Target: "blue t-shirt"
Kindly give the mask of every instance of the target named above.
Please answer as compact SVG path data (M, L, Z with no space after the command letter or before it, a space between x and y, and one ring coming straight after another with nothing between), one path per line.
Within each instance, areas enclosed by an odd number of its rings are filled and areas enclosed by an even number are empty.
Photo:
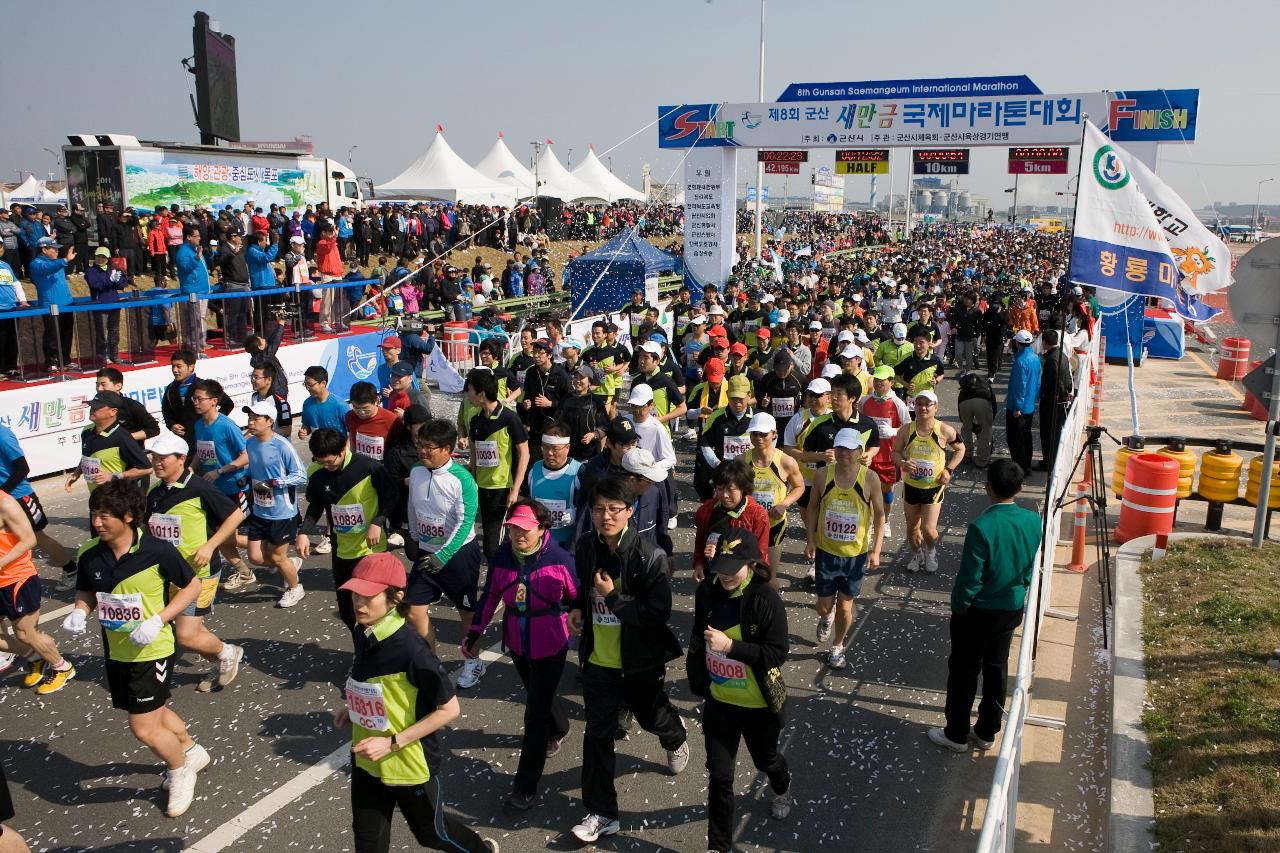
M286 520L298 516L297 487L306 485L307 478L304 466L290 442L281 436L274 434L265 443L254 436L246 441L253 492L251 496L253 515L263 520ZM256 487L260 484L268 484L268 493L260 494Z
M0 423L0 482L7 480L19 460L24 459L25 455L22 451L16 436L9 427ZM28 481L25 478L11 489L10 493L13 497L18 498L31 495L33 491Z
M195 426L195 447L196 459L193 466L197 474L201 475L218 469L237 459L246 448L246 443L242 432L228 416L219 414L211 426L201 418L197 420ZM214 483L219 492L228 495L236 495L241 489L242 471L221 475Z
M345 436L347 432L345 420L347 407L338 400L336 396L331 393L323 403L310 396L303 402L301 419L303 426L310 430L325 428L336 429Z

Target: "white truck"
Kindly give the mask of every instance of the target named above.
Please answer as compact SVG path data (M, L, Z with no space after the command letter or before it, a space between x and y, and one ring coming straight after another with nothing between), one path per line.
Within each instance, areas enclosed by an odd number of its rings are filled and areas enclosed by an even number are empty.
M190 208L200 206L215 212L228 205L239 211L247 201L267 211L273 203L290 211L325 202L333 212L342 207L363 207L364 199L354 169L335 160L316 156L301 150L266 150L144 141L125 134L75 135L62 149L66 167L69 202L82 204L91 215L97 203L112 201L117 212L131 206L140 212L149 212L160 206Z

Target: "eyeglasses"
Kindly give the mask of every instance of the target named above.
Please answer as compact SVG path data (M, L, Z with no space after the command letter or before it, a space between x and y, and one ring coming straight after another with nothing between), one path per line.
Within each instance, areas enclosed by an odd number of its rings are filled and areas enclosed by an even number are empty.
M607 515L613 517L621 515L627 512L631 508L625 505L615 505L611 506L597 505L593 505L591 508L592 515Z
M211 401L213 398L206 396L200 396L192 395L191 399L193 403L199 403Z

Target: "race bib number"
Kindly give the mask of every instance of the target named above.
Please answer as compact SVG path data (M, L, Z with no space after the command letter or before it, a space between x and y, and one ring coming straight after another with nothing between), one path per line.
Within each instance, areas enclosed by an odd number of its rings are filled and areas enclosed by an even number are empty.
M270 508L275 506L275 498L274 491L268 488L264 491L256 487L252 490L254 505L263 508Z
M389 730L389 726L382 685L375 683L361 682L348 678L345 689L348 712L352 723L369 730L383 732Z
M707 533L706 545L714 549L716 549L721 533L714 531Z
M340 533L364 532L367 526L364 515L364 510L362 504L335 504L331 511L333 524L336 531Z
M360 454L378 461L382 460L384 456L385 442L385 438L381 436L375 436L356 433L355 440L355 451Z
M498 442L494 440L475 442L476 464L478 468L497 468L499 465L499 455Z
M779 398L773 398L772 403L773 415L777 418L784 418L791 417L795 412L795 398L791 397L783 397Z
M879 436L883 439L887 439L896 436L897 432L897 428L892 423L892 418L879 417L871 419L876 423Z
M182 536L180 517L176 514L169 514L155 513L150 518L148 522L149 531L153 537L167 542L176 547L180 545Z
M215 442L208 440L198 440L196 443L196 459L198 468L218 468L217 461Z
M111 593L97 593L97 613L99 621L104 629L117 632L130 633L145 619L142 602L142 593L115 594Z
M82 456L80 462L79 469L82 477L89 480L101 471L101 462L98 458L90 456Z
M772 490L762 490L758 489L753 491L752 496L754 500L767 510L773 509L774 501L774 494Z
M911 464L914 474L913 479L920 480L932 480L935 476L935 463L931 460L927 461L919 460L911 460Z
M621 623L617 616L609 608L605 600L598 592L593 589L591 597L592 621L595 626L620 627Z
M855 542L858 535L858 516L848 501L833 501L824 514L824 533L827 538L836 542Z
M558 500L543 500L542 503L551 515L553 529L560 529L572 526L574 522L574 509L568 505L566 501Z
M415 531L419 541L437 545L442 544L445 537L444 519L442 517L428 516L421 513L415 513Z
M719 687L727 689L743 690L747 687L746 677L747 673L746 666L743 662L731 659L723 654L713 651L708 647L706 653L706 666L712 683Z
M729 461L740 457L751 449L751 442L748 435L734 436L725 435L723 441L723 457L724 461Z

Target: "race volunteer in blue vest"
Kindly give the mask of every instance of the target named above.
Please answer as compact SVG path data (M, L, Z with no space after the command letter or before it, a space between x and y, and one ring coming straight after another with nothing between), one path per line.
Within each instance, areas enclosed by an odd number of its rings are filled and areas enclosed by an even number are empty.
M90 493L111 480L144 480L151 474L151 466L142 448L118 419L118 414L123 405L123 398L115 392L100 392L89 401L91 426L83 431L81 436L82 454L79 466L65 481L65 491L70 492L76 481L84 477Z
M845 666L845 641L854 619L854 601L860 591L866 569L879 567L883 537L884 508L878 479L862 462L865 451L863 433L846 427L834 436L834 462L817 470L806 514L806 559L815 560L815 582L817 621L816 638L819 645L830 640L829 667L839 670Z
M197 684L197 692L209 692L215 687L225 687L236 679L244 653L243 647L224 642L206 627L205 618L213 609L222 569L219 546L233 540L237 529L245 518L245 513L233 502L187 466L187 443L169 432L153 440L149 448L153 469L157 479L147 494L145 522L150 535L175 546L200 580L200 595L177 617L175 628L178 645L199 654L212 665L211 671Z
M776 820L785 819L791 811L791 774L779 747L786 698L781 669L790 649L785 608L779 594L771 586L772 572L763 559L757 539L747 531L728 527L718 541L707 578L696 589L694 618L686 664L691 691L704 699L702 723L709 775L708 851L731 851L733 842L734 806L734 782L738 745L744 741L756 769L768 777L773 793L770 815Z
M573 541L578 500L578 473L583 463L569 456L571 439L568 426L556 420L545 428L541 445L542 459L532 464L528 480L528 490L531 497L539 502L549 513L551 535L560 546L570 547Z
M498 843L481 837L445 810L439 768L442 755L436 733L460 716L460 707L447 675L423 637L405 619L404 594L407 581L400 558L384 551L362 557L341 590L351 594L359 628L353 632L354 660L343 690L345 703L333 713L335 726L351 729L353 764L351 778L352 827L355 853L386 853L390 847L392 817L398 806L418 844L429 849L467 853L498 853Z
M313 462L309 468L306 495L308 506L303 525L296 538L295 547L299 556L305 559L310 553L309 533L314 532L323 512L334 535L331 564L340 618L349 629L355 629L355 616L350 595L341 591L341 587L351 576L357 561L368 554L387 550L387 518L398 500L398 487L380 463L351 451L345 435L333 429L321 428L312 433L308 443Z
M197 380L188 392L197 417L194 427L195 455L192 469L241 509L247 519L250 507L250 499L247 488L248 453L243 430L219 409L219 403L226 396L221 384L214 380ZM240 556L236 538L232 537L222 542L219 551L235 571L223 582L226 590L233 591L252 583L256 577Z
M496 549L507 510L517 499L529 465L529 436L520 418L499 402L497 377L489 370L472 369L467 375L464 389L467 400L480 411L471 419L469 441L471 449L470 470L479 490L479 511L483 534L483 550L486 557ZM549 350L535 349L545 363L549 363ZM530 367L529 375L538 370Z
M616 834L620 829L616 787L615 735L622 709L630 710L643 728L656 735L667 754L668 769L674 776L688 765L689 751L685 727L665 691L665 664L681 656L681 647L670 627L671 593L668 556L644 540L629 525L636 497L625 479L609 476L596 482L587 498L595 531L578 539L575 556L579 594L568 616L570 631L581 634L579 649L586 725L582 763L582 799L588 815L570 831L583 843L594 843L600 836Z
M249 557L255 564L274 568L280 572L286 588L276 606L283 608L293 607L306 595L298 575L302 559L288 557L288 546L296 540L299 524L297 488L306 484L308 476L290 441L274 432L275 405L268 399L242 408L247 413L250 436L247 442L252 501L251 512L246 525Z
M435 630L429 616L429 607L446 595L457 610L461 626L470 625L476 606L476 598L483 555L474 528L479 508L478 487L470 472L451 457L457 438L456 427L447 420L433 419L417 427L416 438L419 464L411 468L408 479L408 523L418 544L419 555L410 574L406 595L407 615L417 630L436 648ZM487 669L485 662L478 657L465 661L456 686L466 689L477 685Z
M144 532L145 497L135 484L118 480L106 482L89 496L91 527L96 535L79 550L77 588L73 609L61 625L66 632L77 635L86 632L87 614L95 610L103 635L106 675L113 707L128 712L130 730L137 739L167 764L168 816L177 818L186 812L194 797L197 773L210 763L208 752L193 741L182 718L166 707L174 663L175 641L171 623L195 601L202 583L175 547Z

